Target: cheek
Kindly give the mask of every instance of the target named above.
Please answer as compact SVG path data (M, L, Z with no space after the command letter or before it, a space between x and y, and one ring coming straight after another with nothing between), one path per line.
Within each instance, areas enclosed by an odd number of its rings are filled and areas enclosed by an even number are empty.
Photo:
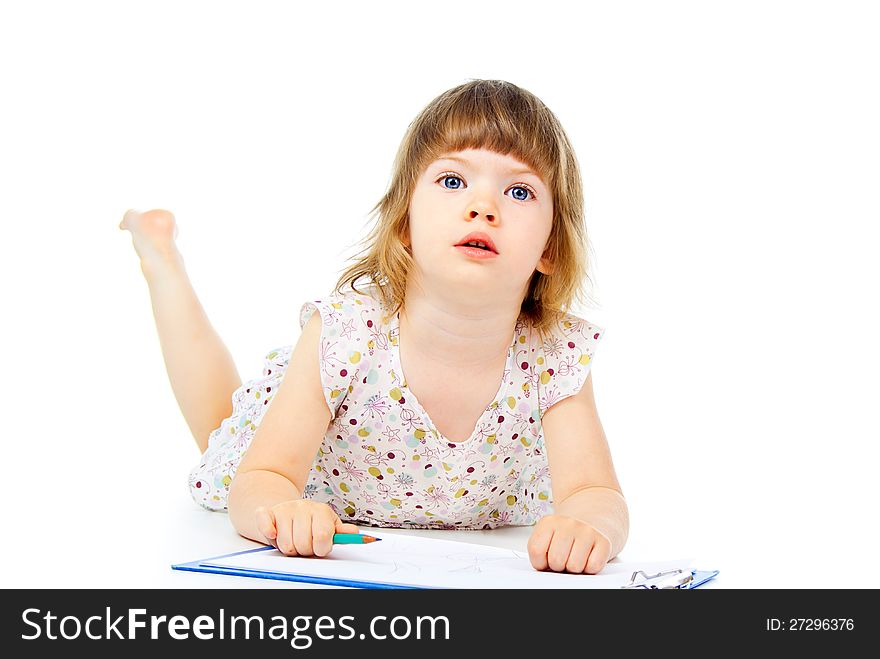
M448 236L444 236L444 226L442 222L442 212L437 208L418 203L415 198L410 206L409 219L409 235L414 248L422 250L432 250L444 242L448 242Z
M436 254L438 247L438 243L442 242L436 231L431 229L428 218L411 216L409 233L410 239L410 248L414 258L424 266L436 260Z

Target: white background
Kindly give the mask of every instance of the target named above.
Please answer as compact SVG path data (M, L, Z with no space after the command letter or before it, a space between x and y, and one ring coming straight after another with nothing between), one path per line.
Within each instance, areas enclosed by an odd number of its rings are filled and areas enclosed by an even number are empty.
M876 472L880 459L877 409L880 132L878 9L871 2L391 2L152 2L5 2L0 11L0 198L3 288L2 585L20 587L165 585L171 560L197 559L211 537L187 552L180 520L194 512L185 477L199 456L168 383L145 285L129 235L116 227L126 209L169 208L180 223L178 243L203 306L231 349L244 380L259 376L265 352L296 341L301 303L326 294L367 228L367 213L385 191L398 141L419 110L442 91L473 78L506 79L535 93L557 114L574 144L583 172L596 308L574 310L607 330L592 367L597 403L631 513L630 551L654 560L696 555L730 587L880 587Z

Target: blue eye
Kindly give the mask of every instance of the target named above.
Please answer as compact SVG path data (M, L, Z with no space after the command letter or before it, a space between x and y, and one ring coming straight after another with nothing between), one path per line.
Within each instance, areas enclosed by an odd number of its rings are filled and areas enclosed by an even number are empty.
M452 179L457 181L462 182L460 178L457 176L449 174L447 174L442 176L441 181L442 179L444 185L447 180ZM446 189L461 189L457 186L458 187L448 188ZM445 185L443 186L446 187Z
M515 200L524 202L529 200L529 195L531 195L531 199L536 200L538 196L532 187L525 184L518 184L508 189L516 191L525 191L525 196L521 196L513 195ZM435 182L441 184L446 190L457 190L461 189L461 185L458 185L454 187L447 187L445 184L447 180L451 179L463 184L461 177L456 174L450 172L441 174Z
M522 186L516 186L510 189L515 191L519 190L525 192L525 197L521 198L516 196L514 198L520 201L527 201L529 197L530 191L526 188Z

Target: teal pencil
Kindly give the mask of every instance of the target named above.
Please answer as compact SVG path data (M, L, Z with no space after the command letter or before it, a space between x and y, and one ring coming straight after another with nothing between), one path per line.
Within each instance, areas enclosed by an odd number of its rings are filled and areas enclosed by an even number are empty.
M334 534L333 539L333 544L359 544L370 543L382 540L379 538L363 534Z

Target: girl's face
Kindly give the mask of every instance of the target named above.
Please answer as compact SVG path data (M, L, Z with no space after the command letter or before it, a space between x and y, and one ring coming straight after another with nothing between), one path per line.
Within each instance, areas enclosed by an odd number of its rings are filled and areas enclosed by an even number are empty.
M535 269L549 275L550 263L543 257L552 228L553 206L550 191L542 179L525 164L512 157L484 149L468 149L445 154L442 158L430 163L417 182L409 208L409 242L415 263L426 281L454 288L468 288L476 292L485 290L496 296L523 298ZM475 258L456 246L471 232L485 233L495 245L496 255L488 258Z

